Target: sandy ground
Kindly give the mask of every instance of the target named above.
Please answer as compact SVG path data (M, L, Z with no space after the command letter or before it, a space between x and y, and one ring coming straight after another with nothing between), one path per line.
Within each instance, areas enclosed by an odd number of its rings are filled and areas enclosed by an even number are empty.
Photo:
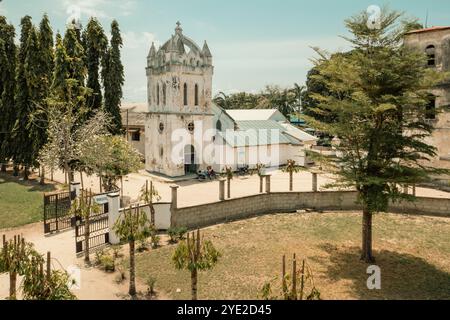
M76 267L80 269L80 278L79 289L72 289L73 293L80 299L87 300L115 300L120 299L127 293L127 281L119 286L114 280L116 274L109 274L101 271L95 268L86 268L82 258L77 258L75 254L75 247L74 230L70 230L52 235L48 236L44 236L42 222L29 225L23 227L0 232L0 234L6 234L7 238L11 238L15 235L20 234L25 238L27 242L32 242L41 254L45 254L50 250L52 257L52 269L67 269L71 267ZM7 273L0 276L0 298L6 298L9 293L9 279ZM94 259L92 254L91 259Z
M79 299L88 300L92 299L101 300L109 300L124 299L129 285L126 279L120 286L115 281L116 274L108 274L95 268L85 268L82 258L77 258L75 254L75 248L74 229L48 236L44 235L42 222L10 230L0 230L0 234L6 234L8 238L20 233L28 241L34 243L38 251L43 254L50 250L52 257L52 268L66 269L72 266L77 266L81 270L80 289L73 290ZM200 182L193 180L177 182L180 187L178 193L178 202L180 207L189 206L218 201L219 181ZM170 201L171 191L169 182L156 181L153 177L144 171L137 174L131 174L124 179L124 195L136 200L140 190L147 180L153 180L158 191L162 198L161 201ZM246 177L235 177L232 183L232 197L240 197L254 194L259 192L259 177L255 175ZM295 174L294 181L294 191L310 191L312 183L311 173L306 172ZM272 175L271 191L286 191L288 187L288 175L276 170ZM422 196L450 198L450 193L428 189L418 188L417 195ZM9 280L7 275L0 275L0 298L7 298L9 287ZM97 177L84 177L84 185L86 189L91 189L95 192L99 192L99 181ZM319 187L331 181L329 177L320 174L318 181ZM60 172L54 174L54 180L64 183L64 175ZM138 291L145 291L145 286L138 282ZM76 181L80 181L78 173L75 177ZM165 294L161 293L160 298L164 298Z
M152 180L161 197L161 201L168 202L171 200L171 192L170 185L175 184L179 186L178 193L178 207L184 207L214 202L219 200L219 181L206 181L200 182L196 180L173 182L163 182L145 171L141 171L138 173L129 175L125 177L123 182L124 196L129 196L133 200L137 199L141 189L145 184L145 180ZM231 187L231 194L232 198L253 195L259 193L259 177L255 174L254 176L234 177ZM278 170L271 173L271 191L276 192L288 191L289 181L288 174ZM294 191L312 191L312 175L308 172L301 172L294 175ZM450 198L450 193L431 189L417 188L417 196L444 198ZM84 177L84 189L90 189L94 192L99 192L99 179L96 177ZM318 175L318 184L319 188L332 181L331 175ZM61 173L54 173L54 179L59 182L64 182L64 175ZM80 181L79 174L75 174L75 180Z

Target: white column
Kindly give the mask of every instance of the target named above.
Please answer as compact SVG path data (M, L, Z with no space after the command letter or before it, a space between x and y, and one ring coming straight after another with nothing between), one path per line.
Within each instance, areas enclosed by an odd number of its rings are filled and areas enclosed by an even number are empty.
M75 197L79 197L80 196L81 188L81 184L78 182L73 182L71 183L69 188L70 192L75 192Z
M120 214L119 212L120 206L120 200L119 193L111 193L107 195L108 201L108 214L109 236L109 240L110 244L118 244L120 243L120 239L116 234L113 229L114 225L119 218Z

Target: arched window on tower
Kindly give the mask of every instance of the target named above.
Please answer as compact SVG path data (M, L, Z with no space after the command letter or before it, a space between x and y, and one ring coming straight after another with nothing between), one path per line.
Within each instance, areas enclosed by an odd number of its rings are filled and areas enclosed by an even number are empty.
M160 101L160 89L159 82L156 87L156 92L157 90L156 95L157 104L159 107Z
M195 106L198 106L199 104L199 95L198 88L198 84L195 84Z
M188 88L187 83L184 83L184 106L187 106L188 104Z
M429 45L426 49L427 60L428 62L428 66L432 67L436 66L436 50L434 45Z
M166 84L165 82L163 85L163 106L166 106L167 102L167 96L166 96L167 94L166 89L167 91Z

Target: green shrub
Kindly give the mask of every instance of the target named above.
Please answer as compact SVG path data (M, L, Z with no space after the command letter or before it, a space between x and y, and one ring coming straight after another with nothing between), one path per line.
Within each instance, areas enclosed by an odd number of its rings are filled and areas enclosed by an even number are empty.
M167 230L170 239L170 243L176 243L181 240L183 240L185 235L187 232L188 231L186 227L172 227Z
M115 261L114 257L110 255L104 254L100 259L100 264L103 270L107 272L114 272L115 270Z

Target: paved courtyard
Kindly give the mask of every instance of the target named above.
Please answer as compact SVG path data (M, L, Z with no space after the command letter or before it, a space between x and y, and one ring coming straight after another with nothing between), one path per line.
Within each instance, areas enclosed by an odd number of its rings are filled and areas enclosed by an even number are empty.
M214 202L219 200L219 181L205 181L201 182L197 180L179 181L170 182L168 179L162 179L143 170L138 173L134 173L125 177L123 181L124 196L129 196L133 201L137 199L141 189L145 184L145 180L152 180L159 193L163 202L169 202L171 199L171 185L175 184L179 186L178 195L178 203L179 207L184 207ZM253 195L259 193L259 178L256 174L252 176L235 176L232 181L231 192L232 198L247 196ZM288 174L278 170L271 172L271 191L276 192L283 192L289 190L289 181ZM301 172L294 174L294 191L302 191L306 192L312 190L312 175L308 172ZM417 188L417 195L425 197L450 198L450 193L436 190L421 188ZM99 192L99 181L98 177L84 177L84 187L95 192ZM326 174L318 175L318 185L320 189L327 184L333 181L331 176ZM54 179L59 182L64 182L64 175L61 173L54 173ZM80 181L79 174L75 174L75 180Z

